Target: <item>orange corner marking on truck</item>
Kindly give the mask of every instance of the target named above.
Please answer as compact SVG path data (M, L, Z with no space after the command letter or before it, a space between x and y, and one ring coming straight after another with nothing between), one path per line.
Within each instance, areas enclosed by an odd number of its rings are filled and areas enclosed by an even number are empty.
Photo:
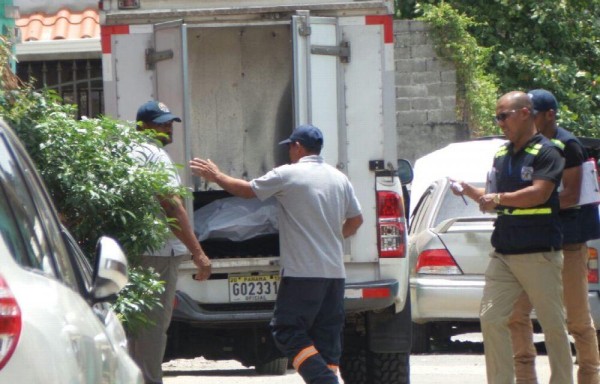
M112 50L111 41L111 36L114 34L129 34L129 25L112 25L110 26L101 26L101 45L103 54L110 54Z
M393 19L392 15L367 15L365 17L367 25L375 25L379 24L383 25L384 35L384 43L393 43L394 38L393 33Z

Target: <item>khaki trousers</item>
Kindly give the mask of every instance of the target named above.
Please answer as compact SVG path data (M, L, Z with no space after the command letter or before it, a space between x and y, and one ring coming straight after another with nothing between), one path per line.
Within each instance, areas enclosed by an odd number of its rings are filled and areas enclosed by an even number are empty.
M505 255L492 251L491 259L485 274L485 284L480 312L480 318L484 344L488 384L515 384L513 354L508 321L516 301L523 292L527 293L536 311L538 319L544 332L551 370L550 384L572 384L572 357L566 327L562 293L562 280L561 275L563 260L562 251L512 255Z
M564 246L564 263L562 275L563 279L564 298L567 320L567 329L574 338L578 365L577 380L578 384L600 384L599 370L600 362L596 332L590 313L588 298L587 265L588 258L587 247L583 244L569 244ZM513 345L516 380L517 384L537 384L535 365L536 350L533 343L533 331L530 316L532 307L526 294L522 294L515 304L514 310L509 322Z
M177 273L179 265L183 260L189 258L189 254L179 256L142 256L141 265L146 268L153 268L160 276L159 280L164 281L165 290L160 296L161 307L156 307L146 313L149 319L155 323L141 329L134 335L129 337L129 350L132 357L143 373L145 384L162 384L162 365L167 339L166 333L171 320L177 280Z

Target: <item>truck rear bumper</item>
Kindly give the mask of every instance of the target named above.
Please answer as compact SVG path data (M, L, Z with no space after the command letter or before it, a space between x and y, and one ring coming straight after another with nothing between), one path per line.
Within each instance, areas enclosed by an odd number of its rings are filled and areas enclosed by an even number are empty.
M198 325L204 324L209 325L252 323L265 323L271 320L273 314L274 302L235 304L226 303L221 305L212 304L203 306L195 301L188 295L178 290L176 296L176 301L173 313L173 320ZM382 309L390 306L395 303L399 288L399 281L390 279L377 281L347 283L345 289L344 305L347 313L363 312Z

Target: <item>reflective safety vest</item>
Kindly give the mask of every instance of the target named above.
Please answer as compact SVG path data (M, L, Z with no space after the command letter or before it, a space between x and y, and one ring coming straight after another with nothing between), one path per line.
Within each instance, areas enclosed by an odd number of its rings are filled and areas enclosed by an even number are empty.
M492 236L492 244L497 252L508 254L516 254L551 251L560 249L562 245L562 235L560 219L558 214L559 210L558 192L555 188L550 198L545 203L535 207L527 208L517 208L501 206L497 207L498 216ZM547 139L538 133L522 150L515 154L511 154L512 144L506 144L499 149L494 158L494 167L498 192L513 192L533 185L533 175L536 165L536 159L542 150L544 146L555 146Z

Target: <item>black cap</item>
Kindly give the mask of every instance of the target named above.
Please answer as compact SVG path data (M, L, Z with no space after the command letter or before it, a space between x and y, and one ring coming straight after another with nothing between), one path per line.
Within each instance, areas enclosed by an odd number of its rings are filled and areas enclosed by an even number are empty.
M558 103L555 97L551 92L544 89L537 89L527 92L532 102L534 110L541 112L551 110L558 111Z
M280 142L279 144L288 144L296 141L300 143L305 147L309 149L321 149L323 142L323 137L322 133L319 128L315 127L311 125L301 125L296 128L292 133L289 138Z
M136 121L149 122L160 124L165 123L170 121L174 121L181 122L180 118L170 113L169 109L164 103L156 101L149 101L139 107L136 117Z

